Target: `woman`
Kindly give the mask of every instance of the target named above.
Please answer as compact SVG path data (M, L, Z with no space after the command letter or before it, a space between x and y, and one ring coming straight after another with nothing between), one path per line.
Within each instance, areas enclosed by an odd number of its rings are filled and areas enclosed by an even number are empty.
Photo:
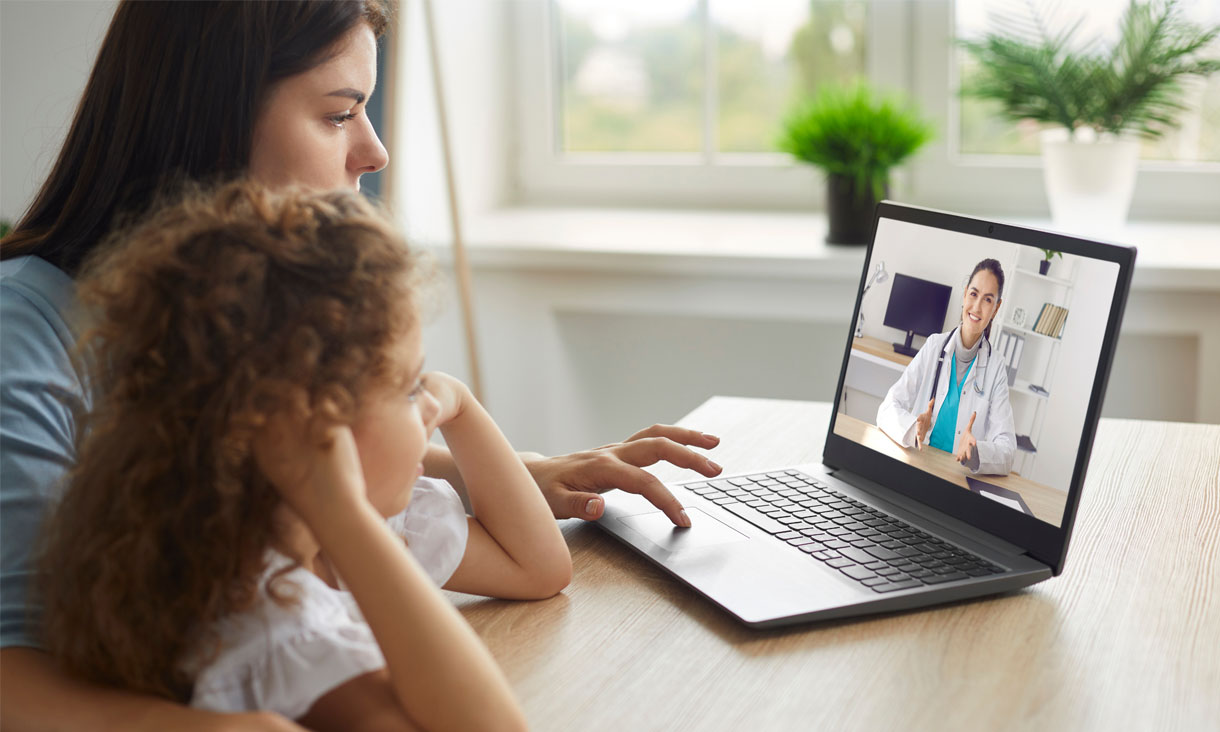
M290 721L264 715L234 717L206 715L172 704L84 684L57 671L39 649L37 608L26 606L38 525L73 457L76 415L89 407L89 396L69 358L76 339L69 315L74 306L74 278L82 262L115 226L147 213L156 197L185 180L212 182L245 176L270 184L298 183L320 188L358 187L360 176L386 166L387 156L363 109L376 84L376 38L386 26L387 8L379 1L286 0L275 2L122 2L116 12L55 165L30 208L0 248L0 319L4 324L4 347L0 351L0 614L0 658L6 680L0 688L0 729L297 729ZM597 519L604 507L598 494L612 487L642 493L678 523L685 523L681 505L642 467L664 459L712 477L720 468L683 445L712 448L717 439L691 430L655 425L621 443L561 457L524 456L554 515ZM429 476L449 479L460 492L464 488L450 454L432 446L425 461Z
M963 294L961 324L948 333L932 334L888 392L878 411L877 426L901 446L923 448L925 444L953 454L956 460L974 473L1005 475L1010 472L1016 448L1015 431L1004 362L993 354L990 340L991 324L1001 304L1004 275L1000 262L988 258L975 265Z

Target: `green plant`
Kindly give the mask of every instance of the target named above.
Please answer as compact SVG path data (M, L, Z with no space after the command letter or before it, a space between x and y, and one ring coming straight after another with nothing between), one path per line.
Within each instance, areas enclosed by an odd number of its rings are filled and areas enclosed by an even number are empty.
M1060 252L1055 250L1045 249L1040 250L1044 253L1044 261L1050 261L1056 256L1062 257L1062 252Z
M9 221L4 219L0 219L0 239L3 239L12 230L12 226Z
M777 145L779 149L832 175L846 176L853 180L857 196L863 196L870 190L875 198L882 199L890 170L911 155L932 137L933 129L918 113L895 98L878 94L866 83L858 82L849 86L825 85L786 116Z
M982 40L959 40L959 44L978 62L979 75L963 87L961 93L999 102L1003 115L1013 120L1027 119L1062 126L1074 136L1077 129L1090 127L1097 133L1121 134L1128 131L1153 139L1176 125L1176 115L1183 110L1180 82L1186 76L1204 77L1220 69L1220 59L1202 57L1220 31L1220 26L1205 29L1180 18L1175 0L1151 2L1132 0L1122 16L1119 40L1107 51L1097 39L1077 42L1076 35L1083 18L1056 35L1049 32L1043 19L1026 0L1027 14L1009 12L995 17L1000 30L988 33Z

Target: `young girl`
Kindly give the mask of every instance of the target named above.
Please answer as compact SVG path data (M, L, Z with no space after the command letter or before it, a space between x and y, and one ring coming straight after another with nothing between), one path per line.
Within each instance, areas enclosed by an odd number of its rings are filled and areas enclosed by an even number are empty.
M87 678L216 710L269 709L316 729L348 729L353 717L429 729L521 728L524 720L489 653L436 587L511 598L545 598L558 592L570 581L571 559L549 508L518 456L463 384L441 373L424 374L418 317L419 266L387 222L354 192L273 194L249 183L235 183L157 212L88 266L78 288L94 324L88 338L94 401L67 490L47 529L42 571L47 646L67 670ZM466 484L472 518L448 483L420 478L430 433L439 427Z

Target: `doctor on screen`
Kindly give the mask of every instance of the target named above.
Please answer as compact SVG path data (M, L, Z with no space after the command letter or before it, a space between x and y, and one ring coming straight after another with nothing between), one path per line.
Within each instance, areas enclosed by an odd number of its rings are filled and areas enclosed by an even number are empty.
M963 294L961 324L948 333L932 334L888 392L878 411L877 425L884 433L904 447L934 447L950 453L973 473L1006 475L1010 472L1016 449L1015 430L1004 361L997 355L993 357L990 340L991 323L1001 303L1004 275L1000 262L987 258L976 265Z

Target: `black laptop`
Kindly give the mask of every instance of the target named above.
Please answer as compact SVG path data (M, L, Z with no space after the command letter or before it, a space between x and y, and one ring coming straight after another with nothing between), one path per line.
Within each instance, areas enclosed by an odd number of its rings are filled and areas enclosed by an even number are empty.
M1052 232L888 202L879 203L857 293L821 464L778 465L770 470L670 485L693 519L691 529L676 528L642 497L620 491L607 494L601 527L748 625L764 627L914 608L1012 590L1057 576L1063 569L1133 272L1136 249ZM962 319L973 268L982 260L994 260L1005 275L998 310L967 371L958 379L953 339ZM958 460L962 422L947 416L939 447L913 444L904 429L918 405L936 401L936 420L954 388L958 408L986 414L971 430L981 460ZM933 377L931 358L941 361Z

